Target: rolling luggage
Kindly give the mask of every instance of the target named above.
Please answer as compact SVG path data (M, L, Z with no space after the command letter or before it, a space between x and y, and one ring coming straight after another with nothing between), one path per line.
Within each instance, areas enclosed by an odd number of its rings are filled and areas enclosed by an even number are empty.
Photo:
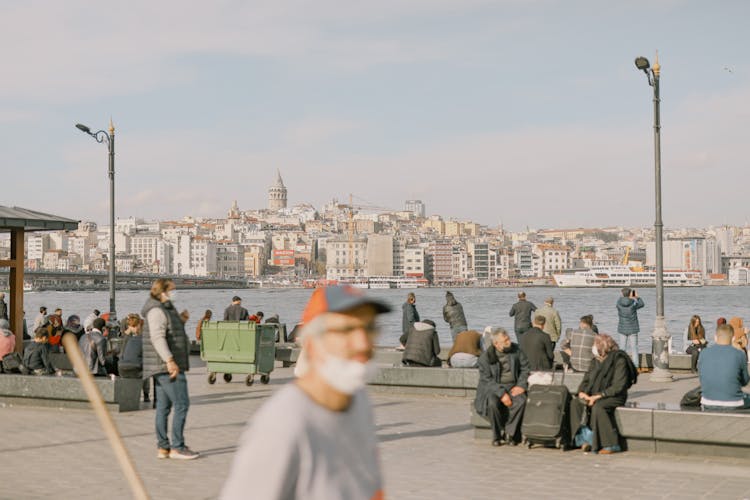
M569 419L568 415L571 396L564 383L564 371L563 380L559 385L553 383L549 385L534 384L530 386L527 392L527 399L521 428L522 440L530 449L534 444L553 445L557 448L564 450L569 446Z

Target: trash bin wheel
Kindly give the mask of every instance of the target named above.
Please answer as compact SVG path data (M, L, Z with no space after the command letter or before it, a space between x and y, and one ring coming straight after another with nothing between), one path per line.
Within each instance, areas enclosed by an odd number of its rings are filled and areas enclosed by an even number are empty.
M226 383L230 383L232 380L232 374L230 373L225 373L223 376L223 378Z
M245 382L247 386L252 386L254 382L254 378L252 374L250 374L246 376Z
M207 379L209 384L214 384L216 381L216 373L213 372L209 373L209 374Z
M270 375L266 374L262 374L260 378L261 383L264 384L268 384L270 380Z

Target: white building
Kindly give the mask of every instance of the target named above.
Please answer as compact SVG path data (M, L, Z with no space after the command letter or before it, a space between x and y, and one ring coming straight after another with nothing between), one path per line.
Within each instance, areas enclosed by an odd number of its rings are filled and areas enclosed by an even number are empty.
M328 280L335 280L343 278L358 277L364 277L366 274L366 264L367 242L363 239L355 239L350 243L348 239L337 239L326 241L326 275Z
M404 276L411 277L423 278L425 274L425 249L420 247L410 247L405 249L404 256Z
M44 258L44 253L50 249L50 244L49 235L45 234L29 234L26 242L27 252L27 260L37 260L42 261Z
M216 252L216 243L204 237L183 234L179 235L175 244L174 259L174 272L177 274L184 274L202 276L212 276L216 274L217 265Z

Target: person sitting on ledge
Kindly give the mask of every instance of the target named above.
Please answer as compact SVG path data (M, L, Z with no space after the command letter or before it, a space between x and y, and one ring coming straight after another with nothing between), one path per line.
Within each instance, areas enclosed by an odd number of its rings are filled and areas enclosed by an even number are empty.
M542 315L536 315L533 319L531 328L524 333L519 339L519 345L529 361L530 371L550 371L553 367L553 355L554 345L548 334L545 333L543 329L547 319Z
M579 328L576 330L569 328L566 331L566 335L561 347L561 356L563 360L563 365L566 371L570 369L577 372L587 372L590 368L593 355L592 350L595 334L593 319L593 315L585 315L580 318Z
M515 446L519 441L520 426L526 402L526 391L528 387L529 365L527 358L517 344L511 342L506 330L502 328L491 328L490 335L492 344L480 357L478 362L479 380L474 406L477 413L490 420L493 433L493 446L500 446L503 442Z
M11 330L10 325L8 320L4 318L0 318L0 361L6 355L15 351L15 336Z
M595 337L592 349L594 358L579 387L577 396L571 400L570 411L570 425L572 440L585 451L597 451L601 454L609 454L621 451L619 436L614 413L616 408L626 403L628 390L637 380L637 369L626 352L619 349L617 344L610 335L600 334Z
M476 368L478 364L478 359L482 352L481 343L481 334L473 330L467 330L457 334L453 345L448 355L448 365L455 368Z
M35 337L32 343L26 347L24 353L23 364L30 374L37 375L46 375L53 374L55 370L49 358L49 346L48 344L49 330L48 326L41 326L35 332Z
M734 331L731 325L723 324L717 328L715 336L715 344L703 350L698 360L698 369L702 392L701 403L704 410L709 411L731 411L750 408L750 395L743 392L741 388L750 382L745 354L732 346Z
M427 319L420 322L414 323L411 331L408 336L401 363L405 366L441 367L442 363L439 357L440 349L439 341L434 321Z

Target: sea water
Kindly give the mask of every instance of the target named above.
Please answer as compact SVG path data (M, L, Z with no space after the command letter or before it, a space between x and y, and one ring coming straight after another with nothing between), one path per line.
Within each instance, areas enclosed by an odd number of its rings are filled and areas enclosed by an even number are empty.
M691 316L697 314L702 318L709 341L713 340L716 318L738 316L750 321L750 287L713 286L694 288L665 288L665 313L668 331L673 337L673 350L684 353L682 340ZM304 307L312 292L308 289L262 289L214 290L181 289L175 302L178 310L187 309L191 315L186 327L189 336L193 339L196 324L207 308L213 311L213 319L222 319L224 309L230 304L232 296L237 295L243 299L243 306L252 313L263 311L266 318L277 313L281 322L288 324L288 331L300 320ZM601 333L615 333L617 325L616 301L621 295L619 289L602 289L534 287L525 289L528 300L541 307L547 297L553 297L562 318L563 331L569 327L577 328L580 316L592 313ZM442 346L451 346L449 329L442 316L446 288L421 288L416 290L394 289L369 290L367 293L389 304L394 310L381 316L378 344L396 346L401 332L402 306L409 292L415 292L417 299L416 306L421 318L435 320ZM505 327L510 333L513 329L513 318L509 317L510 308L517 300L519 289L505 288L457 288L451 290L464 308L469 328L480 330L489 325ZM45 305L50 313L57 307L62 308L64 318L71 314L78 314L82 321L93 309L108 310L109 296L108 291L74 292L43 291L24 294L24 306L28 325L31 326L40 306ZM650 352L655 313L655 288L637 290L646 306L638 311L641 331L639 346L641 351ZM129 313L139 312L148 296L148 291L117 291L116 299L118 317L123 318Z

